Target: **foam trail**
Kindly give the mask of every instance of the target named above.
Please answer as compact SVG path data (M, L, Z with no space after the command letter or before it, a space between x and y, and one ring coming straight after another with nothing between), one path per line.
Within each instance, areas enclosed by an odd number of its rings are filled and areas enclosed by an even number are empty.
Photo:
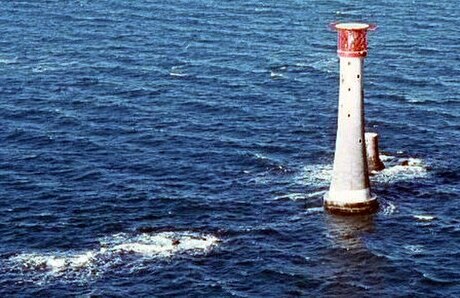
M182 253L193 254L207 254L219 241L218 237L211 235L188 232L160 232L162 233L133 235L122 233L101 239L98 249L83 251L30 252L15 254L2 262L9 271L22 275L21 279L43 282L53 277L68 281L79 281L100 276L112 268L135 270L143 261L169 257ZM131 256L126 259L126 255Z

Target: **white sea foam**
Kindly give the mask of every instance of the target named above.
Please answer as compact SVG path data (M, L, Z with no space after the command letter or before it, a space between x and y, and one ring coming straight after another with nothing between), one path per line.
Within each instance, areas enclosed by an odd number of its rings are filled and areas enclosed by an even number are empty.
M94 261L95 253L96 252L88 251L87 252L75 253L65 253L61 252L53 253L29 253L19 254L10 258L11 263L20 264L24 269L42 271L49 271L54 274L59 274L67 270L75 270L90 265Z
M171 69L169 74L172 76L181 77L186 77L187 75L180 66L173 66Z
M375 172L375 174L369 178L377 183L391 183L419 178L424 178L428 176L428 172L426 164L421 159L415 158L399 159L392 156L386 156L382 159L387 163L385 169L379 172ZM311 165L305 166L298 177L296 177L296 181L300 184L314 185L318 187L324 187L329 185L332 177L332 164L317 164L315 165Z
M336 71L337 61L334 56L334 58L324 58L317 60L309 65L313 66L312 67L318 70L323 71L328 73L332 73Z
M381 202L381 213L385 215L390 215L394 214L397 209L396 205L393 203L385 200Z
M302 200L306 200L312 198L320 197L322 198L326 192L326 190L320 190L322 191L318 191L311 193L303 193L297 192L281 195L274 197L274 200L286 200L286 199L294 201Z
M18 59L19 58L15 57L13 58L0 58L0 64L13 64L17 63Z
M268 158L268 157L262 154L258 153L257 153L253 155L257 158L255 159L267 160Z
M299 200L303 200L307 198L308 197L307 194L303 193L289 193L291 194L280 195L275 197L274 200L284 200L286 199L295 201Z
M317 214L322 213L324 212L324 208L322 207L312 207L307 209L306 209L305 213L308 214Z
M16 254L6 260L7 265L11 270L34 275L34 280L45 280L50 277L72 280L98 276L115 266L125 267L131 270L143 261L174 256L179 253L196 254L204 254L211 250L220 240L215 236L188 232L160 232L162 233L133 235L122 233L101 239L99 248L93 250L79 251L31 252ZM131 259L122 257L127 254L132 255Z
M405 180L410 180L416 178L425 178L428 174L427 168L425 164L421 159L415 158L409 158L407 159L402 159L398 160L398 164L388 167L378 173L374 177L377 182L386 182L388 183Z
M427 215L414 215L413 217L418 220L423 221L431 221L435 219L435 216Z
M317 197L323 197L327 191L325 190L320 190L322 191L318 191L311 193L306 194L307 199L308 198Z
M300 184L314 185L320 187L328 186L331 179L332 173L332 164L317 164L315 165L309 165L304 167L301 172L296 178L296 182Z
M423 252L424 250L423 246L421 245L404 245L404 249L405 249L411 254L418 254Z
M373 183L393 183L422 178L426 178L429 174L427 166L423 160L416 158L399 158L389 155L381 155L380 157L387 167L379 172L375 172L370 178ZM332 163L330 164L316 164L304 166L298 175L294 179L294 183L300 185L306 185L315 187L318 191L311 193L294 193L278 196L274 198L275 200L284 199L299 200L322 196L326 191L325 189L329 187L332 176ZM383 214L389 215L394 213L397 208L392 202L386 202L383 208Z
M337 61L335 57L326 57L322 55L315 57L311 62L307 63L301 62L303 63L296 63L295 66L301 68L310 67L316 70L328 73L331 73L336 72Z
M379 156L382 162L390 161L395 159L395 156L383 154L379 154L381 155Z
M280 78L285 76L281 73L274 71L270 71L270 76L273 78Z
M171 71L170 74L171 76L182 77L186 77L187 75L187 74L176 72Z
M194 251L205 251L218 242L217 238L211 235L203 236L187 233L180 234L172 232L165 232L157 234L144 234L134 237L130 237L125 234L119 234L114 237L109 238L107 242L103 242L103 246L109 246L108 250L114 252L130 252L147 256L160 256L167 257L179 252Z

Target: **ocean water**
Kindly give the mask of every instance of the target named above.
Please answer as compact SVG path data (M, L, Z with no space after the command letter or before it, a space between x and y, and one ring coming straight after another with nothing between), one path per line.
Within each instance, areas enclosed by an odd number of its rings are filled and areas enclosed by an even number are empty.
M456 1L292 1L215 1L211 0L139 1L104 0L28 1L1 1L0 72L0 296L157 297L183 296L200 297L294 297L298 296L357 297L460 297L460 188L459 184L460 120L460 7ZM323 212L321 200L329 185L335 138L338 91L338 59L336 55L336 34L327 28L332 21L361 21L376 23L379 29L369 33L370 52L365 64L366 130L379 132L385 170L371 178L373 190L378 196L382 207L374 216L338 217Z

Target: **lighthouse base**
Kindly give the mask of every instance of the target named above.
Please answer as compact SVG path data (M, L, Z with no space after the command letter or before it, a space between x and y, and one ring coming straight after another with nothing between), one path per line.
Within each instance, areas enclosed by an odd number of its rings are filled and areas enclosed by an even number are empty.
M374 213L378 210L379 206L376 196L372 196L370 199L360 202L356 202L334 201L329 199L329 193L326 193L324 197L323 203L325 210L333 214L344 215L357 215L370 214Z

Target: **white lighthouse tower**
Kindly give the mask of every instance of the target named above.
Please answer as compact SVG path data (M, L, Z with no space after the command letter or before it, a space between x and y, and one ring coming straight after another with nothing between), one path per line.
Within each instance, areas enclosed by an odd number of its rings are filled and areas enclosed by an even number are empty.
M365 122L364 117L363 63L367 53L367 31L375 28L371 25L363 23L340 23L333 26L338 32L338 55L340 59L340 80L337 135L332 179L329 191L324 198L324 208L332 213L347 214L363 214L375 212L378 208L377 198L371 194L366 153L364 129Z

